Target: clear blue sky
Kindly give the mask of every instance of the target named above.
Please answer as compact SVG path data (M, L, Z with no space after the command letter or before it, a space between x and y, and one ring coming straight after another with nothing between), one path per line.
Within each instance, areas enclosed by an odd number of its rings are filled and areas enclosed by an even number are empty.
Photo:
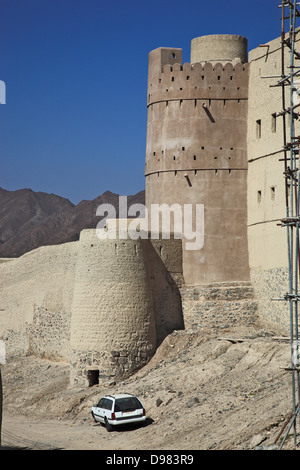
M148 53L158 47L178 47L183 49L183 62L189 62L190 42L195 37L208 34L239 34L247 37L249 50L280 35L280 0L214 0L187 0L183 1L169 0L50 0L0 0L0 79L6 83L6 104L0 106L0 187L9 190L25 188L57 194L67 198L76 204L84 199L93 199L107 190L125 195L134 194L144 188L144 166L146 142L146 98Z

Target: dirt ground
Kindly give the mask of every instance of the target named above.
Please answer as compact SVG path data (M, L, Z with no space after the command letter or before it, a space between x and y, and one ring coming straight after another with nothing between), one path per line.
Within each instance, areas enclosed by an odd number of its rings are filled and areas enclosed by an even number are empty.
M2 431L2 449L123 450L220 450L277 449L281 441L279 436L292 409L291 373L283 369L290 366L290 344L278 332L259 328L245 327L194 332L190 331L177 331L168 336L150 362L132 377L119 383L104 383L85 389L71 389L68 382L69 369L68 364L29 356L10 359L2 368L4 411ZM105 393L127 392L135 394L142 400L147 411L148 420L145 426L134 426L118 429L108 433L105 428L92 420L90 409ZM294 449L292 430L283 446L285 450Z

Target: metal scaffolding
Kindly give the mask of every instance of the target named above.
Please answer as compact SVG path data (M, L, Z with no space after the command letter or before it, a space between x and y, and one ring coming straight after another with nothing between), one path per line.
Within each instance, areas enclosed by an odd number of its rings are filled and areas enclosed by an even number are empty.
M295 122L300 116L296 111L300 104L300 80L300 62L296 65L300 55L297 51L297 33L300 32L295 23L300 17L300 11L297 7L300 3L292 0L282 0L282 4L278 7L282 9L281 22L281 77L274 86L281 87L282 93L282 111L276 115L283 117L283 138L285 193L286 211L285 217L281 221L281 226L286 227L287 240L288 274L289 292L283 297L289 306L290 328L290 340L291 362L290 367L286 369L291 372L292 392L292 416L279 448L283 447L287 437L293 427L294 446L297 446L297 420L300 424L299 402L300 404L299 359L298 315L300 296L299 286L300 264L299 250L300 246L299 232L300 218L299 208L300 200L300 187L299 180L300 174L298 166L299 159L300 137L295 135Z

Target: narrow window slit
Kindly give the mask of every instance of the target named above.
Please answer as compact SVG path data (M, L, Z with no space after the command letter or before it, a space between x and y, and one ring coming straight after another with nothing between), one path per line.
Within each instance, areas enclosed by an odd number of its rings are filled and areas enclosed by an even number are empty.
M259 190L257 192L257 202L260 203L262 198L262 192L263 191Z
M275 198L275 187L273 187L275 186L271 187L271 199L274 200Z
M261 120L259 119L260 120L256 120L256 138L259 139L261 138Z
M271 123L271 131L272 133L276 133L276 113L274 113L272 114Z

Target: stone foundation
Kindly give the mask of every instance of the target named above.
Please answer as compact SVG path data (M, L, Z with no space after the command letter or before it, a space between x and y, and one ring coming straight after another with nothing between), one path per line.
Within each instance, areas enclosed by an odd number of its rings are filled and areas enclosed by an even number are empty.
M216 283L198 286L182 286L180 290L182 299L182 304L185 326L186 329L195 329L203 327L227 327L239 325L255 324L258 320L258 304L254 297L254 290L252 284L248 282L232 282L228 283Z
M91 385L94 385L89 382L89 375L90 371L96 371L98 380L94 383L111 380L120 380L128 377L146 364L153 355L153 351L148 350L145 346L145 350L137 349L114 351L116 350L98 352L92 351L72 351L70 359L70 382L71 386L80 387L85 387Z
M259 305L260 317L261 322L267 325L275 326L284 333L289 333L290 329L290 324L289 303L286 301L275 300L273 299L283 298L289 290L288 279L288 269L283 267L268 269L251 269L251 278L255 293Z

